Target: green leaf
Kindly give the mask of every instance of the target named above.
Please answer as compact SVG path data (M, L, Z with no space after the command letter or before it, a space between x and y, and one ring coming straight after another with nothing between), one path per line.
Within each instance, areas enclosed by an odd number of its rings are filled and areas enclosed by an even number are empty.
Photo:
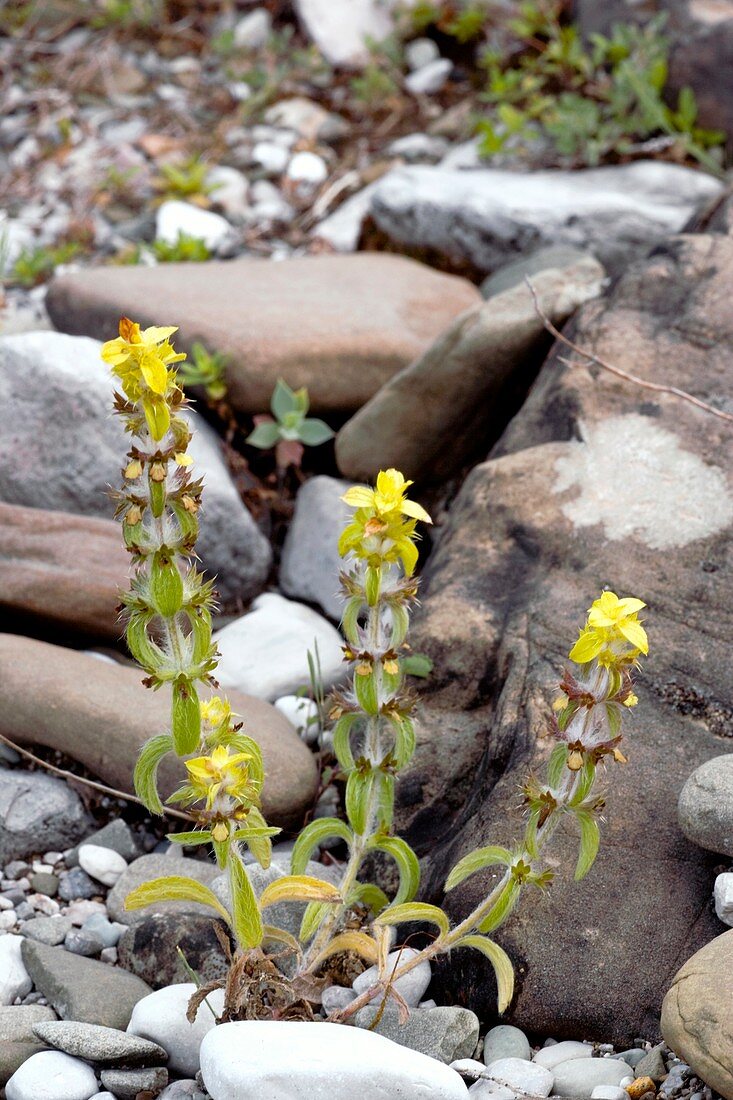
M495 942L483 936L477 935L467 935L457 942L456 947L468 947L478 950L488 958L492 965L496 976L498 995L498 1007L499 1013L504 1013L511 1003L514 991L514 969L507 953Z
M238 943L245 949L251 949L260 946L263 936L263 925L258 901L244 866L236 852L230 852L229 868L232 903L232 925Z
M165 812L157 790L157 772L161 761L168 753L173 751L173 741L170 734L160 734L148 740L141 749L134 771L134 787L138 796L150 812L160 815Z
M301 942L305 943L315 934L323 920L330 910L330 905L322 902L310 902L307 907L302 919L298 937Z
M453 889L467 878L481 870L499 864L509 866L512 861L512 855L508 849L498 846L487 846L476 850L462 858L452 869L446 881L444 888L446 892Z
M589 810L576 809L574 812L580 829L581 839L580 851L574 877L576 881L580 881L588 872L592 866L598 852L600 841L600 829L595 815Z
M169 901L191 901L206 905L216 910L228 924L232 923L230 915L211 889L195 880L182 876L165 876L144 883L134 889L125 897L124 906L125 910L136 910L155 903Z
M400 923L419 921L429 922L438 926L442 935L447 936L450 930L450 925L447 915L438 907L430 904L412 901L408 903L393 905L379 915L375 923L381 925L396 925Z
M167 834L167 838L172 842L185 846L193 846L205 843L211 842L212 836L211 832L207 830L195 830L193 831Z
M375 775L371 770L365 776L354 770L348 776L345 795L345 806L348 820L356 834L363 835L366 829L368 812Z
M521 884L512 878L507 882L489 913L479 924L479 930L485 934L493 931L504 923L515 907L521 893Z
M688 86L684 86L679 92L677 108L678 121L681 129L689 131L692 129L697 118L698 110L695 94L692 88Z
M321 818L313 821L302 829L294 846L291 859L291 871L293 875L304 874L308 862L314 850L327 839L334 837L338 837L346 842L350 847L354 840L353 832L345 822L336 818Z
M424 654L418 653L414 653L407 656L402 659L402 669L405 674L421 678L427 678L433 670L434 664L431 658Z
M357 671L354 675L354 690L359 705L368 716L376 716L379 710L379 697L376 670L372 669L363 675Z
M295 392L291 388L283 379L279 379L273 392L270 405L271 411L276 420L281 421L290 413L298 411L299 407Z
M547 780L550 787L557 787L560 781L566 766L568 752L567 745L564 741L554 746L547 765Z
M268 827L264 817L257 807L251 806L247 816L248 826L235 832L234 840L244 840L251 853L261 866L266 869L270 866L272 849L271 837L280 833L280 829L273 830Z
M377 915L390 905L390 900L381 888L369 883L356 883L353 889L346 900L346 904L351 907L356 904L362 904L368 907L373 914Z
M374 940L364 932L354 931L346 931L337 935L311 960L309 969L314 972L328 958L336 953L349 951L357 954L371 964L376 964L378 960L378 948Z
M389 716L389 721L395 735L395 743L393 751L396 765L398 769L404 768L411 758L415 750L416 740L414 725L409 717Z
M317 446L322 444L333 438L335 433L323 420L315 418L304 419L298 430L298 435L301 442L306 445L311 446Z
M258 423L245 441L248 445L263 449L269 449L275 446L280 437L280 429L276 422L267 420Z
M337 721L332 733L334 753L341 767L346 771L352 771L355 766L355 761L350 744L350 734L353 727L361 716L352 712L342 715Z
M301 949L297 939L286 931L278 928L274 926L265 924L263 927L263 943L271 942L282 945L298 957L302 955Z
M419 888L420 878L420 867L417 857L408 844L402 838L377 835L369 840L368 850L374 850L383 851L394 859L398 869L400 880L400 884L393 900L395 905L411 901L415 896Z
M193 753L198 749L201 738L201 720L199 699L194 683L182 675L172 686L171 729L175 750L180 757Z

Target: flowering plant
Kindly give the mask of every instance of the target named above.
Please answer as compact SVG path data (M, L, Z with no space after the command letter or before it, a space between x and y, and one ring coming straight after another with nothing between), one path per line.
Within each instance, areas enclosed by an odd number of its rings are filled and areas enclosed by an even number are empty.
M599 847L602 798L594 792L598 766L608 758L625 763L620 746L622 715L637 702L631 681L640 656L648 651L647 635L639 619L642 601L605 592L593 604L569 656L576 668L565 672L551 722L557 740L543 780L532 775L523 787L527 819L523 838L512 850L492 844L464 855L447 876L446 892L485 867L504 867L501 878L486 897L454 927L440 906L417 900L421 871L415 852L393 830L395 787L415 750L415 699L407 684L409 619L417 597L418 524L432 522L427 512L407 495L411 484L395 469L380 472L374 489L355 485L343 497L355 512L341 535L344 649L349 685L332 695L333 749L344 779L346 818L318 818L301 830L292 853L291 873L268 884L257 898L244 863L243 844L263 868L271 862L271 838L280 831L267 825L259 806L265 771L257 741L243 732L226 699L210 694L218 656L210 635L214 592L193 565L202 484L191 479L186 399L175 375L182 358L170 343L176 328L146 328L123 318L119 336L101 349L124 391L115 395L115 411L124 419L132 441L116 508L135 569L130 590L123 600L128 644L154 690L169 683L172 697L170 731L155 734L142 749L134 776L138 794L153 813L165 812L156 786L159 763L171 751L182 760L183 782L167 802L187 808L195 828L169 837L180 845L210 844L229 881L228 908L212 890L184 876L166 876L140 886L126 898L127 908L180 899L206 903L226 921L235 945L226 983L225 1015L310 1018L334 975L333 962L346 953L376 967L374 983L331 1019L344 1020L377 996L391 995L405 1009L393 982L425 960L467 946L485 954L496 972L500 1012L512 1002L514 975L510 959L491 935L511 915L525 886L546 889L553 878L541 856L561 820L570 815L577 823L580 841L575 876L579 880L591 869ZM394 928L409 921L429 924L436 931L429 945L390 966L388 952ZM306 873L312 853L332 838L348 849L338 886ZM361 877L366 858L376 851L394 860L399 884L393 896ZM306 902L298 937L263 920L265 910L279 902ZM272 943L295 963L277 968L265 951ZM191 1003L193 1013L211 986L200 989Z

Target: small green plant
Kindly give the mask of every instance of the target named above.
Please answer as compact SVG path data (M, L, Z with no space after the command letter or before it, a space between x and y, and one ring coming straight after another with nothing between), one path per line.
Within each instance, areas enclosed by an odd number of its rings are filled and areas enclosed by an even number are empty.
M183 199L196 202L201 205L207 205L208 196L214 191L217 185L208 183L207 176L211 166L199 157L194 157L182 163L164 163L160 165L160 176L154 181L154 185L164 199Z
M334 432L322 419L308 418L309 398L307 389L303 387L295 391L280 378L273 392L270 408L273 416L263 414L255 417L255 427L245 442L259 449L268 450L274 447L276 452L276 462L279 469L284 469L289 465L300 466L304 446L318 446L333 438Z
M211 251L204 240L190 235L183 231L179 231L176 241L172 243L163 239L156 239L152 245L153 253L157 261L161 263L176 262L205 262L211 258Z
M90 25L96 29L114 28L119 27L127 30L134 29L147 29L154 25L160 18L163 5L160 0L102 0L94 5L94 10L90 19Z
M208 399L213 402L219 402L226 396L227 388L225 377L226 365L226 357L218 352L209 352L202 343L195 342L191 348L191 360L181 363L178 374L181 384L186 387L197 386L203 386Z
M81 246L76 242L69 242L55 247L38 246L31 248L24 248L17 257L11 271L10 281L25 288L31 288L51 278L57 266L71 261L81 252Z
M561 23L555 4L524 3L508 24L521 49L507 57L495 51L486 51L482 62L488 74L488 87L483 97L490 107L488 116L478 123L482 154L490 157L502 151L511 139L528 144L544 138L561 158L592 165L609 158L638 154L644 142L661 135L717 175L721 172L719 161L708 151L722 145L725 135L698 127L696 98L690 88L681 90L676 108L669 108L662 97L667 83L669 43L662 32L664 19L655 19L642 28L633 24L616 25L609 37L595 34L587 47L576 25Z
M243 732L226 699L201 695L211 689L218 656L211 635L212 587L196 570L194 563L202 483L192 480L188 450L191 435L176 371L184 358L171 344L174 327L145 329L123 317L119 337L104 344L102 354L122 388L114 401L131 439L117 511L136 570L124 602L128 647L144 670L148 688L171 688L170 731L155 733L142 749L135 773L136 791L152 813L164 812L157 788L158 764L171 752L181 761L184 782L167 803L183 805L192 816L193 829L169 837L184 846L211 844L229 883L229 905L196 880L168 875L136 887L125 899L128 910L171 900L203 902L225 921L235 944L228 977L199 988L188 1006L190 1019L213 987L225 987L224 1019L312 1019L324 988L333 981L333 958L350 952L377 968L373 984L331 1019L344 1021L375 998L399 997L393 982L422 962L463 947L477 950L488 959L496 972L500 1012L512 1001L514 978L511 960L491 936L512 914L525 887L547 889L553 876L542 854L562 820L574 820L580 837L575 879L586 876L600 847L599 817L604 801L594 790L599 765L609 759L626 762L620 750L622 715L636 703L631 674L649 645L639 615L644 603L606 591L594 602L569 656L575 667L564 674L552 726L557 740L543 778L531 775L523 787L527 821L521 840L511 849L491 844L464 855L447 875L446 892L487 867L503 867L499 881L471 912L453 927L441 907L419 900L420 868L415 852L393 831L395 784L415 752L414 698L405 681L410 611L417 599L417 524L432 522L423 508L407 496L410 483L395 469L379 472L375 488L352 486L342 498L354 511L338 542L345 564L341 577L348 685L332 695L333 747L345 786L346 821L336 817L315 819L300 832L292 853L291 874L277 879L256 896L243 862L243 844L263 867L269 866L274 829L268 826L258 805L265 775L257 741ZM306 873L312 852L332 838L344 843L349 854L337 887ZM429 945L394 962L387 959L393 927L414 922L429 924L436 932ZM395 861L399 883L393 898L361 876L367 856L378 852ZM278 902L307 902L298 937L266 923L266 910ZM287 977L264 952L269 944L295 961Z
M374 110L383 108L401 94L399 86L393 74L382 64L376 61L371 61L358 76L352 78L350 85L351 91L355 100L368 110Z

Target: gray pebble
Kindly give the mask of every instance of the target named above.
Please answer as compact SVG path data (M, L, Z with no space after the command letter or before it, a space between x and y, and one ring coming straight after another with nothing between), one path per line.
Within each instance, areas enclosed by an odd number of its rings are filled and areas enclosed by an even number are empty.
M122 934L126 931L126 926L116 922L111 922L100 913L94 913L82 924L82 931L100 939L104 948L116 947Z
M61 875L59 884L58 893L61 898L66 901L71 901L79 899L89 899L100 893L100 887L79 867L75 867Z
M159 1065L167 1060L167 1052L157 1044L118 1029L74 1021L43 1021L34 1025L34 1031L37 1037L51 1046L72 1056L79 1057L98 1064L134 1066Z
M39 917L25 921L21 929L21 934L39 942L52 946L56 946L64 942L66 935L72 930L72 923L70 919L64 916L54 916L50 917Z
M111 1091L118 1100L135 1100L139 1092L146 1092L159 1093L168 1083L168 1070L164 1067L153 1067L155 1068L126 1070L114 1069L102 1070L101 1075L102 1086Z
M637 1077L643 1077L648 1076L657 1083L662 1082L667 1075L667 1069L663 1055L663 1052L665 1048L664 1044L659 1044L645 1054L637 1063L634 1067Z
M525 1034L518 1028L511 1025L498 1025L489 1030L485 1038L483 1057L486 1065L503 1058L518 1058L526 1060L531 1060L531 1050L529 1042Z
M55 897L59 883L59 879L55 874L46 872L37 872L30 875L29 879L32 890L38 893L51 897Z
M104 946L100 936L92 932L88 932L83 928L79 929L71 929L65 938L64 945L66 949L74 954L86 957L94 957L99 955Z

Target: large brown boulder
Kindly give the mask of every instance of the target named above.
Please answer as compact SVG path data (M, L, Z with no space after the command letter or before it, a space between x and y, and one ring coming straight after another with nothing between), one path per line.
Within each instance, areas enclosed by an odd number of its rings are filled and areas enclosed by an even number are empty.
M65 648L14 635L0 634L0 733L21 744L41 744L60 751L85 765L92 773L119 790L131 791L133 770L141 744L151 736L169 729L169 697L165 691L150 692L141 685L141 671ZM317 771L313 755L280 712L262 700L235 692L228 693L232 706L243 721L246 732L256 740L262 749L267 776L261 806L271 825L287 826L299 823L314 800L317 786ZM182 767L176 759L168 756L160 767L160 787L168 795L182 781Z
M679 791L694 767L725 750L733 727L733 570L732 425L673 396L641 389L595 367L563 364L567 351L558 348L544 367L522 412L513 420L489 461L475 468L459 492L428 568L412 645L434 657L436 671L423 697L424 715L415 769L400 785L400 818L426 861L427 893L439 894L449 866L476 846L519 839L523 826L518 789L529 770L542 768L552 746L547 722L561 668L587 608L603 586L645 600L651 651L639 681L640 705L626 723L627 766L612 765L603 777L607 803L600 856L582 884L571 882L579 842L571 822L556 835L547 863L558 875L547 900L525 893L518 910L498 936L518 966L518 992L508 1018L533 1032L625 1042L658 1031L661 1001L679 964L720 931L709 905L715 857L694 847L678 829L676 809ZM681 387L718 406L733 407L733 298L733 239L702 236L676 238L627 273L605 302L590 303L579 314L575 339L606 359L655 383ZM444 978L457 998L490 1016L495 1003L493 984L474 952L457 952ZM453 917L466 914L491 881L486 874L470 879L446 898Z
M0 502L0 607L35 623L49 624L109 640L118 639L122 632L118 619L119 589L126 586L130 559L122 544L118 525L114 521L7 504Z
M275 264L259 259L193 264L167 264L163 267L111 267L77 272L53 280L46 303L56 327L65 332L107 339L115 333L122 313L144 324L179 324L176 346L188 352L196 341L227 356L228 397L235 408L248 413L266 413L275 384L282 376L293 388L308 387L313 411L343 413L357 410L392 376L421 353L458 314L481 300L478 290L464 279L444 274L416 262L396 255L365 253L341 256L298 257Z

